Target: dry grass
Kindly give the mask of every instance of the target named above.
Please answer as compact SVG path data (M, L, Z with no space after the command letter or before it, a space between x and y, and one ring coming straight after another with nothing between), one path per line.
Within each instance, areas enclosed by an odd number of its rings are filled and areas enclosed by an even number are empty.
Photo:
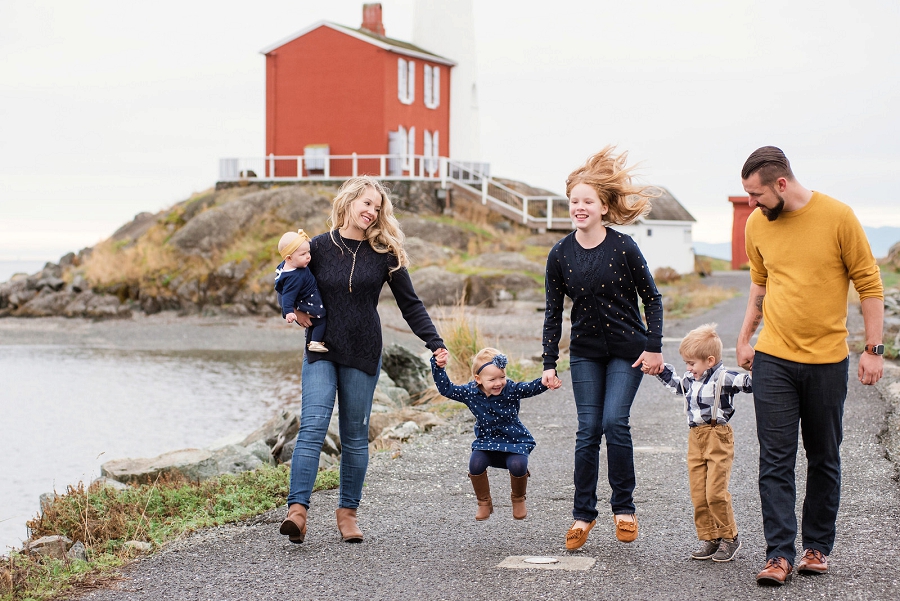
M679 318L695 314L740 294L737 290L716 285L708 285L700 280L699 275L683 276L677 281L668 285L663 285L659 287L663 296L664 318Z
M451 381L458 383L470 381L471 377L471 365L475 354L485 346L483 338L480 332L476 321L472 319L470 310L465 304L464 296L454 305L448 309L441 308L438 313L438 330L450 354L450 360L446 368Z
M150 228L146 234L133 244L128 244L108 239L95 246L93 251L83 264L83 271L86 279L96 285L105 286L120 283L137 283L143 281L147 275L177 271L184 263L184 259L178 256L169 245L165 244L167 233L164 225L158 224Z

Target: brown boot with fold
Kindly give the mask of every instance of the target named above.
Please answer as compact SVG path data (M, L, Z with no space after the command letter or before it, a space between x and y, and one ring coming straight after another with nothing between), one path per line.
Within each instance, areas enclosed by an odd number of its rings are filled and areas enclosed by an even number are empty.
M359 528L357 522L357 510L349 508L338 508L336 511L337 525L344 542L353 543L359 543L363 542L363 534Z
M492 501L487 471L476 476L469 474L477 500L478 507L475 518L478 521L488 520L493 511Z
M513 517L517 520L521 520L527 518L527 510L525 502L526 498L527 479L529 478L531 472L527 472L523 477L516 477L510 474L511 486L511 497Z
M301 504L297 503L289 505L287 517L282 523L280 527L280 534L289 536L290 542L299 544L304 541L307 529L306 523L307 521L307 508Z

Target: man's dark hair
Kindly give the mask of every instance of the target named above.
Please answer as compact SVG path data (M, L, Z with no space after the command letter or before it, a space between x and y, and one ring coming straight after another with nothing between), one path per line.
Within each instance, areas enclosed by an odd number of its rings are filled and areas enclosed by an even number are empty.
M754 151L747 159L742 169L741 176L744 181L755 173L759 173L761 184L767 186L773 184L777 178L784 177L789 180L794 180L794 176L787 158L782 150L773 146L764 146Z

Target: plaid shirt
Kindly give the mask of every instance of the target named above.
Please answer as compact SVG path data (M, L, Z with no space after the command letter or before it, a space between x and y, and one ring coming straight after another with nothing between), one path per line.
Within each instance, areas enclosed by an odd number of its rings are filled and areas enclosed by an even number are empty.
M656 377L674 393L682 395L685 400L685 410L689 426L694 427L704 424L727 423L734 413L733 398L738 392L752 393L752 380L750 374L743 374L726 369L720 361L713 367L705 371L700 379L696 381L690 371L679 378L672 365L666 363L663 372ZM725 373L721 388L716 421L711 420L715 396L716 384L721 370Z

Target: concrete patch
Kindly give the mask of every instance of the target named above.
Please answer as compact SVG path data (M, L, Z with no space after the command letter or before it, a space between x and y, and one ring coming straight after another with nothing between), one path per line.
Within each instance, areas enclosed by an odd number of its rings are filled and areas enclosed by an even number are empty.
M594 566L596 560L591 557L563 555L565 556L509 556L496 566L497 568L518 569L561 570L573 571L584 570L588 570ZM526 560L536 561L534 560L545 561L549 559L554 559L557 561L552 563L533 563Z

